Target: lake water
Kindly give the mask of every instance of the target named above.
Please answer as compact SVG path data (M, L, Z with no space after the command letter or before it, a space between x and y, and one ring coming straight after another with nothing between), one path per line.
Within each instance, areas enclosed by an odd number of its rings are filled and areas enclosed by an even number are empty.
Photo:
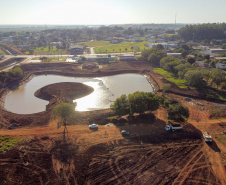
M119 97L123 94L127 95L137 91L153 92L153 88L144 76L137 74L120 74L122 75L106 76L108 77L89 78L69 77L54 75L44 75L36 76L29 81L25 84L19 87L18 89L7 94L5 101L5 109L11 112L22 114L28 114L40 112L45 110L48 101L43 100L38 98L33 95L39 89L47 85L55 83L64 82L79 82L94 88L94 92L86 96L79 99L73 100L77 102L76 111L87 111L103 109L109 108L115 99Z

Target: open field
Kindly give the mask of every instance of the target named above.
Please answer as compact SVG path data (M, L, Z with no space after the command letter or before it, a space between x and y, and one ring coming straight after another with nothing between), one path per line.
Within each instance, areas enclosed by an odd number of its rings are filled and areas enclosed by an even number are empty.
M142 51L146 49L150 49L148 47L144 46L144 44L148 44L150 42L136 42L138 43L130 42L122 42L118 44L113 44L108 41L89 41L91 42L86 42L76 43L83 45L87 47L95 47L94 49L96 54L101 53L114 53L127 52L131 52ZM139 47L139 49L135 48L137 47ZM133 46L134 48L132 48Z
M113 44L97 47L95 47L95 53L110 53L119 52L117 53L122 52L131 52L142 51L146 49L150 49L148 47L144 46L144 44L148 44L150 42L139 42L135 43L131 42L124 42L117 44ZM139 48L136 48L137 47Z
M34 50L34 55L45 55L49 54L48 55L50 54L55 55L66 54L70 53L69 51L62 49L57 49L55 46L53 47L48 48L50 47L40 47L32 48L30 49ZM26 51L25 54L29 54L29 51Z

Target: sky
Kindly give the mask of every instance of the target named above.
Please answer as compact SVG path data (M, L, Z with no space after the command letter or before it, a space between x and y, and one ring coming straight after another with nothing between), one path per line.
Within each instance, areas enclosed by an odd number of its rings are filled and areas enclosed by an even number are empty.
M0 24L16 24L63 25L94 25L125 24L159 23L175 23L175 16L177 23L217 23L226 22L226 13L225 9L226 5L226 0L0 0Z

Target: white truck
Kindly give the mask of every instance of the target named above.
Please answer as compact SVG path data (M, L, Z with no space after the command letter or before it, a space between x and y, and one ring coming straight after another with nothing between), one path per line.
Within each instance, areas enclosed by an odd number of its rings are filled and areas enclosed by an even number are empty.
M181 130L183 127L179 124L173 124L169 125L166 125L165 129L166 131L175 130Z
M210 143L212 142L212 136L207 132L203 132L203 137L205 141L205 142Z

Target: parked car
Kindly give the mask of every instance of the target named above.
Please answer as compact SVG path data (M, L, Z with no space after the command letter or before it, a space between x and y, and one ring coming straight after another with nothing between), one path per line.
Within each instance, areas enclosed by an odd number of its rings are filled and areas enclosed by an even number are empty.
M9 129L14 129L18 127L19 125L16 123L11 124L8 128Z
M97 129L98 128L98 124L92 124L88 126L90 127L88 128L93 129Z
M121 132L122 135L130 135L129 131L123 130Z
M212 136L207 132L203 132L203 137L205 141L205 142L210 143L212 142Z
M166 125L165 128L166 132L167 131L171 130L171 126L170 125Z
M166 125L165 128L166 131L175 130L181 130L183 127L179 124L174 124L170 125Z

